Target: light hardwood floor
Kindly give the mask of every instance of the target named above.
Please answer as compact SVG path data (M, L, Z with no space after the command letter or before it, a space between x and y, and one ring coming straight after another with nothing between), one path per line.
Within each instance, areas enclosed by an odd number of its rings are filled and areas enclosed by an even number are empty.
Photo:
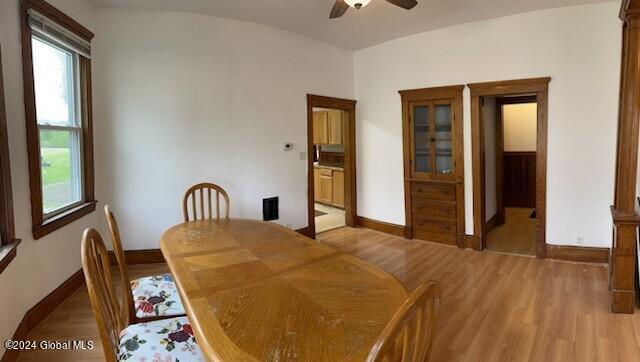
M536 228L536 218L530 218L533 208L505 208L505 224L498 226L489 232L487 236L487 249L493 251L503 252L535 256Z
M422 281L435 280L442 284L443 295L433 352L431 361L635 361L640 357L640 315L615 315L609 312L610 295L608 291L607 269L604 265L569 263L488 252L479 252L419 241L411 241L369 230L344 227L321 234L319 240L380 267L397 277L411 291ZM82 287L31 334L32 339L72 339L85 338L99 340L87 297L86 290ZM62 352L42 351L23 353L20 358L24 361L57 361L102 360L102 352L100 348L89 351ZM132 277L166 271L164 264L131 266Z

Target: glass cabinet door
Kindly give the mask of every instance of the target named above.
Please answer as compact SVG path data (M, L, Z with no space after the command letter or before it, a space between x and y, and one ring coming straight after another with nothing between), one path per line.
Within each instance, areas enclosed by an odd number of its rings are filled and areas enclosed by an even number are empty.
M411 171L412 177L421 178L448 178L453 177L454 171L453 128L454 124L452 102L448 100L416 102L410 104L410 113L412 120L410 129L411 137L412 167Z
M435 170L436 174L452 174L454 166L453 163L453 143L452 134L453 124L451 104L447 103L448 104L436 104L434 108L435 116Z
M423 173L431 173L432 171L431 162L431 136L430 117L430 107L427 105L415 105L413 108L413 132L414 172Z

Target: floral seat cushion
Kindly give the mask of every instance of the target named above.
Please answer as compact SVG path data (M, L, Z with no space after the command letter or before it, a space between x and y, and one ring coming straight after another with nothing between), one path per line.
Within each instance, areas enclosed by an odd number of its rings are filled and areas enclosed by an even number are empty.
M121 332L118 356L118 361L155 361L170 362L205 361L195 339L190 323L186 317L179 317L177 318L167 319L144 323L130 325Z
M185 315L185 311L181 301L171 274L165 274L163 275L153 276L137 279L131 282L133 298L135 305L136 317L140 318L178 316Z

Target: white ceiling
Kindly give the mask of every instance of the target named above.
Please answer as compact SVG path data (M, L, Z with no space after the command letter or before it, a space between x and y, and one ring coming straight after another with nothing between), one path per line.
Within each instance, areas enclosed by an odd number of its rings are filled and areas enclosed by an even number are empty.
M408 12L383 0L372 0L368 6L359 10L349 9L342 18L329 19L329 14L335 0L93 0L98 7L109 7L179 11L225 17L262 24L299 34L347 49L356 50L408 35L458 24L543 9L581 4L602 2L606 0L418 0L418 5Z

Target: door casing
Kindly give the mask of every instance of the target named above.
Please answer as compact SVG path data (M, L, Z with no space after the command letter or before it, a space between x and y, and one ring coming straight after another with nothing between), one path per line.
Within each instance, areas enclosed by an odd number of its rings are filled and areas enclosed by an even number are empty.
M314 193L316 185L314 185L314 177L313 154L314 150L313 135L313 108L324 108L339 109L348 112L349 116L346 121L347 125L343 127L344 132L343 136L345 153L344 160L345 193L344 198L345 213L347 226L356 227L356 221L357 206L356 197L356 158L355 135L355 123L356 101L317 95L307 94L307 178L308 226L298 231L311 238L315 238L315 220Z
M485 208L485 170L483 125L481 115L481 97L494 96L512 96L525 95L534 96L537 103L537 130L536 181L536 258L546 258L546 180L547 158L547 128L548 106L548 85L551 79L550 77L468 84L471 94L472 163L473 183L473 206L474 234L470 241L470 246L475 250L482 250L486 247Z

